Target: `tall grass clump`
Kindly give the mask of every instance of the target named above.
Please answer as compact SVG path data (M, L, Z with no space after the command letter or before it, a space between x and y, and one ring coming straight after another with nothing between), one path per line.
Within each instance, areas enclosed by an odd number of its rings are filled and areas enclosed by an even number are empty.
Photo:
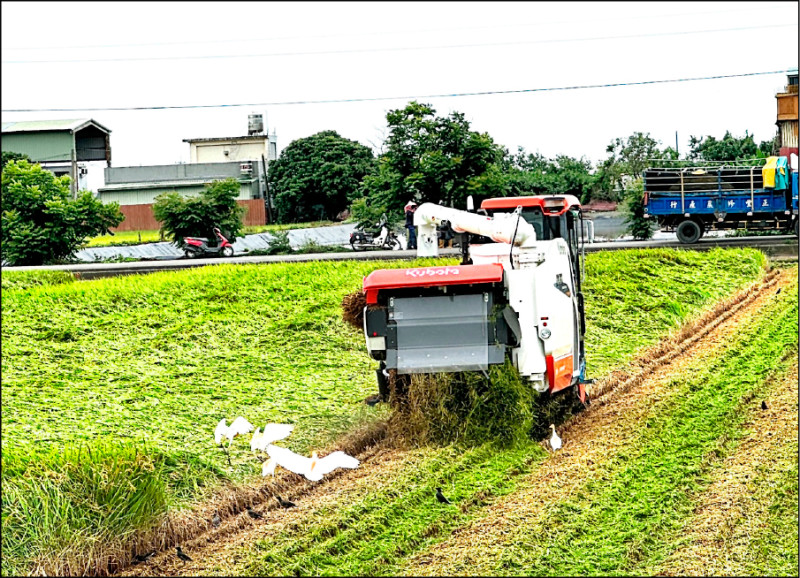
M391 399L394 409L390 431L412 445L461 443L475 446L489 441L502 446L509 446L527 437L534 419L533 400L537 394L527 380L522 380L513 365L507 359L505 364L490 366L487 377L478 372L465 372L413 375L406 391L400 391L395 387L391 394Z
M120 543L135 529L152 528L167 509L168 502L164 463L129 443L100 442L39 451L4 450L2 458L3 478L2 507L2 574L7 575L26 573L32 568L52 574L86 574L100 549L108 550L110 543Z

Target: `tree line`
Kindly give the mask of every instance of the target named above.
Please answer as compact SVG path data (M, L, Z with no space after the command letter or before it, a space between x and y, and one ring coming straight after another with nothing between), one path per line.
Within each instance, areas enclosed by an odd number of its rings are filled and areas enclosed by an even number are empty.
M550 159L519 147L514 153L495 142L489 134L473 131L463 113L455 112L440 117L431 105L412 101L401 109L390 110L386 116L388 132L380 154L375 155L369 147L342 137L334 131L326 131L291 142L269 166L268 176L275 205L277 223L289 223L338 218L345 210L364 223L375 220L385 212L393 223L402 218L402 207L409 201L438 203L457 208L465 208L467 196L472 195L477 205L486 197L561 194L575 195L584 205L596 199L622 202L630 215L641 198L641 187L636 185L646 167L663 162L731 161L764 157L777 153L777 137L757 144L749 133L737 138L728 131L720 140L712 136L690 137L690 150L682 160L673 147L663 147L647 133L636 132L626 138L616 138L606 147L607 157L594 168L589 160L560 155ZM625 175L633 180L624 186Z
M616 138L607 146L607 157L595 167L587 159L558 155L551 159L520 147L513 153L495 142L489 134L473 131L462 112L439 116L431 105L412 101L403 108L391 110L386 115L388 134L377 155L368 147L330 130L292 141L268 167L268 182L277 222L283 224L325 220L340 220L348 215L363 225L375 223L385 213L393 226L403 218L402 209L408 201L436 203L463 209L470 194L477 204L489 197L535 195L573 195L585 204L597 199L621 202L628 216L629 231L637 238L646 239L652 235L652 224L643 218L641 174L646 167L666 161L690 164L699 161L725 162L769 156L777 152L777 138L756 144L751 134L736 138L728 130L722 139L691 136L689 152L682 160L674 148L662 146L647 133L636 132L626 138ZM88 191L81 191L75 199L69 193L69 177L56 177L22 154L3 150L0 246L1 259L11 265L49 264L69 260L91 237L104 234L124 220L117 203L103 204ZM180 244L184 236L208 236L212 226L223 226L227 237L233 241L242 232L241 211L235 201L238 189L235 180L214 182L196 198L184 198L174 191L157 197L153 212L173 241ZM634 179L623 187L623 176Z

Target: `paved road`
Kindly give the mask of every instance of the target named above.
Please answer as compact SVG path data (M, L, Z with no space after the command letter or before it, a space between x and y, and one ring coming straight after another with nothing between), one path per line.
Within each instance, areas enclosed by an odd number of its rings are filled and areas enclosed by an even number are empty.
M78 274L85 279L130 274L139 274L227 263L257 263L314 261L329 260L382 260L401 259L410 260L416 258L416 251L400 250L398 251L377 251L261 256L247 256L224 258L190 259L185 258L124 263L91 263L45 266L11 267L3 267L2 271L47 270L62 270ZM609 242L588 244L586 248L588 252L641 248L681 248L691 250L706 250L716 247L752 247L760 249L772 258L798 259L798 239L793 236L757 236L759 237L712 238L704 238L694 245L684 245L673 239L651 240L646 242L638 241ZM443 256L459 256L460 249L442 249L439 254Z

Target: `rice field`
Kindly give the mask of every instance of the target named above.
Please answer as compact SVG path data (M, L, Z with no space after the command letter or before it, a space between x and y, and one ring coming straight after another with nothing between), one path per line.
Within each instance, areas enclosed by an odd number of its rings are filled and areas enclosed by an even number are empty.
M330 262L214 266L175 272L78 282L67 275L5 274L2 280L2 519L3 575L15 575L58 563L72 574L158 525L166 516L209 498L221 488L250 482L259 475L246 443L233 444L231 467L213 443L212 430L221 417L245 416L256 425L271 421L296 424L289 446L300 454L329 443L351 430L387 417L388 408L363 404L364 398L375 392L374 364L365 353L362 335L341 320L341 298L359 288L364 275L377 268L410 266L407 262ZM525 476L548 456L535 440L525 440L501 449L490 443L409 449L411 467L393 477L391 486L370 488L342 509L314 511L315 529L299 524L268 544L259 544L244 566L219 570L273 574L403 574L418 554L480 516L488 502L525 490ZM671 553L623 564L619 557L634 541L651 533L656 519L664 522L664 532L678 532L690 506L676 497L665 516L654 518L647 508L654 494L695 491L708 471L699 466L723 439L740 439L747 428L723 400L756 392L765 378L787 372L781 353L796 346L797 285L776 301L775 312L742 332L737 346L703 373L680 382L682 403L661 406L633 461L641 469L628 471L625 457L609 463L606 479L614 482L585 488L592 500L564 506L555 518L572 540L546 546L560 548L580 540L580 530L567 514L577 508L584 522L610 531L629 518L631 532L620 531L604 562L579 573L611 573L625 569L650 570ZM586 260L587 357L590 377L605 375L718 301L764 275L765 257L756 250L716 249L706 253L676 250L643 250L588 254ZM488 573L575 573L565 566L548 566L538 546L520 537L508 541L521 567L494 561ZM715 424L668 460L669 470L654 461L672 427L695 428L703 415ZM431 510L423 498L439 484L462 506L452 510ZM763 359L752 381L737 379L743 365ZM622 508L624 490L633 487L642 500ZM778 475L777 484L796 496L796 486ZM606 503L621 504L609 523ZM442 264L445 260L417 260L414 265ZM693 417L699 403L706 413ZM764 500L779 499L773 491Z

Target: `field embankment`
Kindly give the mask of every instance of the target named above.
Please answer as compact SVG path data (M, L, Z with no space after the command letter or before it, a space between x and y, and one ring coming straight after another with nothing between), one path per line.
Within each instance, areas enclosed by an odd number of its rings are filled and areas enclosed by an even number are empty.
M218 418L244 415L257 425L271 420L297 424L287 445L299 453L329 443L352 428L385 418L386 408L369 408L360 402L375 390L373 367L363 350L362 337L341 321L340 299L360 286L361 278L374 268L409 266L405 263L318 263L222 266L137 277L38 285L35 276L3 278L3 575L43 569L50 573L104 573L131 561L130 547L171 519L184 515L179 511L222 490L228 483L251 485L258 469L242 443L235 443L232 468L210 438ZM386 488L371 479L362 486L363 496L319 510L314 499L303 517L318 520L320 529L311 539L300 523L273 546L292 549L290 537L304 535L292 552L275 551L274 565L317 574L321 568L348 567L359 573L398 568L428 544L437 543L485 512L485 506L500 496L517 494L522 479L547 456L534 441L499 452L490 445L416 450L403 457L384 455L385 464L404 463L402 476ZM733 291L761 276L764 256L755 250L718 250L702 253L666 250L591 254L587 259L587 348L591 373L600 376ZM326 553L308 559L304 555L333 538L343 556L351 544L376 535L376 550L359 551L373 565L343 565L343 557ZM442 486L459 506L452 512L431 509L427 497L434 484ZM269 549L261 544L264 556L250 562L253 571L271 571ZM351 474L369 479L374 458ZM164 548L188 536L158 536ZM310 496L325 493L325 484L303 490Z

